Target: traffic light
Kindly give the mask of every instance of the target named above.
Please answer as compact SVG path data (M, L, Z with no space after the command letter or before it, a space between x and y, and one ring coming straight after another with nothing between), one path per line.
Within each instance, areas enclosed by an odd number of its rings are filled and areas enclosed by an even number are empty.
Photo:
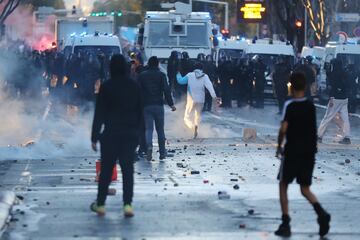
M297 19L295 22L296 35L297 41L297 48L298 52L302 52L301 51L305 43L305 33L304 24L303 20Z
M76 14L77 10L75 5L73 5L72 8L71 14L74 15Z
M230 33L228 29L223 29L222 28L221 33L224 39L226 39L230 38Z
M303 27L303 22L300 20L296 20L295 23L296 28L299 29Z

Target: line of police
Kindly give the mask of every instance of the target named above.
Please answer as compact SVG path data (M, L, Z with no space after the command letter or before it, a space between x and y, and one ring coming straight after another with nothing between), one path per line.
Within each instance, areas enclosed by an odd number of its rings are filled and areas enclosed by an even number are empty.
M53 99L65 104L82 106L95 101L96 93L100 83L109 78L109 64L111 56L107 56L101 52L97 53L81 52L67 56L53 49L41 52L33 51L24 44L17 44L1 50L1 57L6 62L13 63L13 70L14 74L10 74L6 79L8 87L15 95L26 96L33 98L41 96L43 87L48 88ZM256 108L264 108L266 78L272 74L273 90L279 104L279 113L281 112L285 101L288 96L288 79L292 71L300 71L305 73L307 81L306 97L311 98L316 92L316 80L320 70L318 66L312 63L312 57L301 59L294 66L288 57L279 55L273 68L267 65L261 56L256 55L251 58L234 58L224 55L220 57L217 67L212 55L199 54L196 61L203 63L204 72L208 75L214 86L218 96L221 96L222 102L221 107L228 108L232 107L232 100L236 99L238 108L248 104ZM341 81L345 81L346 92L349 99L349 112L355 113L357 104L356 96L358 92L360 72L353 63L349 64L339 59L335 59L325 66L327 77L327 88L330 89L338 86L331 86ZM186 93L186 86L179 85L176 80L176 74L179 70L183 76L192 71L195 61L189 58L188 52L181 53L173 51L167 62L167 74L170 86L176 100L180 100ZM134 78L143 70L143 61L140 53L132 53L128 55L131 60L131 71ZM211 96L207 92L204 111L210 111L212 102ZM332 76L338 76L338 70L344 78L331 80ZM341 66L334 68L334 64Z
M256 108L264 108L264 103L266 83L266 78L272 75L272 91L278 102L279 108L279 113L281 113L285 102L288 97L288 80L292 71L299 71L305 74L307 82L306 97L310 99L317 93L317 79L320 72L319 66L313 63L313 58L310 56L300 59L296 65L292 64L290 58L280 55L274 60L276 61L273 68L267 65L261 56L256 55L251 58L234 58L224 55L220 58L217 67L212 55L199 54L196 61L201 62L204 66L204 71L210 78L217 92L217 96L221 96L222 102L221 107L228 108L232 108L232 100L236 100L238 108L248 104ZM349 102L349 112L355 112L357 103L356 96L358 92L360 81L359 82L360 71L358 71L353 63L343 64L341 59L334 59L329 64L325 64L327 79L327 89L336 88L339 82L344 81ZM194 65L194 61L190 59L187 52L179 53L174 50L168 60L167 73L170 85L174 93L175 98L180 99L186 92L186 87L177 84L176 78L176 74L179 69L183 76L192 71ZM204 107L204 111L210 111L212 101L211 97L207 92L206 102ZM338 76L338 71L342 72L343 79L331 79L335 76ZM334 64L339 64L340 61L340 67L334 68Z

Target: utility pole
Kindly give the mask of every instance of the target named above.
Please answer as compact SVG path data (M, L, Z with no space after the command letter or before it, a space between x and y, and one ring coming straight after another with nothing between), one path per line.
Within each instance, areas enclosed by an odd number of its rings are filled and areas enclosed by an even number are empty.
M308 45L307 34L308 17L307 10L306 6L305 5L304 8L304 46L307 46Z

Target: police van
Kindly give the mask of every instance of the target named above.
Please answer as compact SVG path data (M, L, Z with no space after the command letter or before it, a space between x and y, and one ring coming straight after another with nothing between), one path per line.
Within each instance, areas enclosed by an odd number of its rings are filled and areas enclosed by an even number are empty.
M326 69L330 67L330 63L332 59L338 58L342 61L344 68L348 64L355 64L355 66L360 66L360 39L350 39L344 43L338 42L329 42L325 47L325 52L323 60L325 66L321 69L320 76L320 88L323 92L325 90L327 85Z
M206 12L192 12L191 6L180 2L177 2L173 4L165 4L165 7L170 8L175 8L174 10L164 11L150 11L146 12L144 24L139 29L138 44L142 47L146 59L152 56L157 56L160 60L164 60L168 59L172 51L187 52L190 58L195 59L200 54L208 55L211 54L212 44L211 40L212 32L212 25L210 13Z
M243 38L242 39L238 38L233 38L231 39L219 39L218 44L213 48L212 53L213 58L217 67L219 60L223 57L231 57L229 58L239 59L243 57L248 46L249 45L247 40Z
M266 77L265 94L273 94L272 74L274 70L275 65L279 56L283 56L287 62L289 62L292 67L295 63L295 53L294 48L289 42L285 42L276 40L268 39L257 39L259 40L254 39L247 47L245 51L246 56L250 59L255 55L259 56L267 67Z
M101 53L107 56L110 56L114 54L121 54L122 50L119 39L117 36L110 34L101 34L96 32L95 34L82 34L78 35L74 34L69 37L65 43L64 54L67 58L70 54L87 53L97 55Z

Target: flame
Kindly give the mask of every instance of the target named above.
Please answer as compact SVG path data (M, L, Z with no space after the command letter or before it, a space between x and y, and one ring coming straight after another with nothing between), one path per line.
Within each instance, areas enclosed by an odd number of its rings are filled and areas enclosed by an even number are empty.
M32 45L32 48L35 50L42 51L53 48L56 48L56 45L53 45L54 41L55 41L54 36L53 36L50 34L43 34L45 35L41 36L39 40Z

